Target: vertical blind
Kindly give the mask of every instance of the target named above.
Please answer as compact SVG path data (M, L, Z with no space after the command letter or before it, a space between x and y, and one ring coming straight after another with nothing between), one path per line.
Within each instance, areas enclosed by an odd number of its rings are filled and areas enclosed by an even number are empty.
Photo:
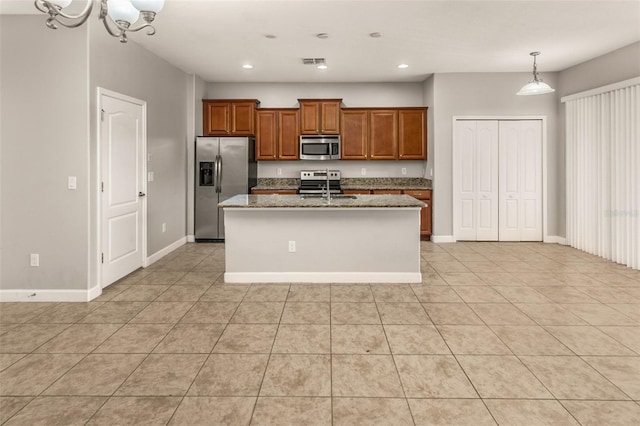
M567 212L567 242L570 246L640 270L640 78L596 90L566 97L561 100L566 103L566 190Z

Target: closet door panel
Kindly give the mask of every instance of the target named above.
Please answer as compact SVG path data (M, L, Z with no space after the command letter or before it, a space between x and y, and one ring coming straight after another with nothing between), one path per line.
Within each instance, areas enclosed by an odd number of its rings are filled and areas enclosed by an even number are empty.
M522 178L520 198L521 200L521 241L542 241L543 237L542 228L542 125L540 120L521 121L522 164Z
M477 121L477 127L476 150L476 172L477 192L476 196L477 202L476 222L477 230L476 240L481 241L498 241L498 149L499 145L498 140L498 121Z
M456 155L454 159L454 202L457 208L454 209L454 226L456 226L455 235L458 240L476 240L476 218L477 214L476 205L477 192L476 169L476 121L456 121L456 137L454 141Z

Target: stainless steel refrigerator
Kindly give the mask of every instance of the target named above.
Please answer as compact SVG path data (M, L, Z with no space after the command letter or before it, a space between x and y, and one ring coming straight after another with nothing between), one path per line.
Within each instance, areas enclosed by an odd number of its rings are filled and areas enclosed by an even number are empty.
M195 156L196 161L195 170L195 216L194 220L196 241L219 240L224 240L224 217L222 209L218 208L218 203L238 194L248 194L250 190L257 182L257 163L255 159L255 140L251 137L196 137Z

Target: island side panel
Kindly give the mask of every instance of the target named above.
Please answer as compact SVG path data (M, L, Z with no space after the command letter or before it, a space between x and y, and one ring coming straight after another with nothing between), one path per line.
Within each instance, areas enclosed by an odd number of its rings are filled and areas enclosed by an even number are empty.
M283 209L259 208L225 208L226 256L225 282L396 282L400 283L421 282L420 266L419 209L415 208L287 208ZM289 252L289 241L295 241L295 252Z

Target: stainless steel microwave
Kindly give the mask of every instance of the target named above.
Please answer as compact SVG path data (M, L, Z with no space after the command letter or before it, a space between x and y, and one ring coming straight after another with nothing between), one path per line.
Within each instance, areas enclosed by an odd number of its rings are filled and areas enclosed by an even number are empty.
M341 141L339 135L300 135L300 160L337 160L341 158Z

